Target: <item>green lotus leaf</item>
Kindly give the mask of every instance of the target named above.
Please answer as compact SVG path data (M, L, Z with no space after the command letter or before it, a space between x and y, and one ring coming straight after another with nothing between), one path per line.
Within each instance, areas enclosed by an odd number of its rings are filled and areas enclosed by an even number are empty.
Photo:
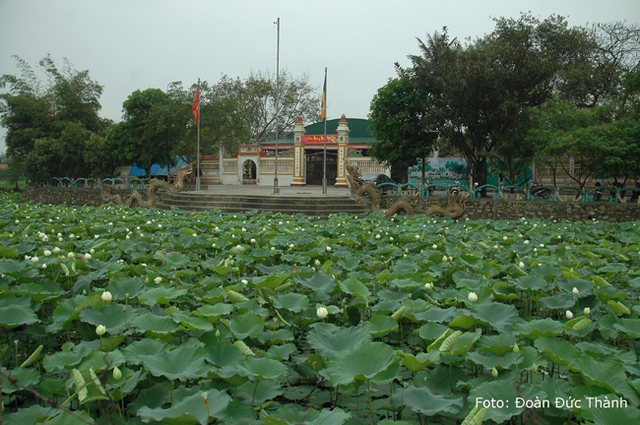
M332 386L341 385L347 385L355 381L366 381L374 379L378 374L385 371L394 361L396 356L392 347L384 343L380 342L364 341L346 350L335 353L329 360L327 371Z
M60 301L53 312L52 317L54 323L48 326L47 329L50 332L54 332L58 330L66 329L67 330L73 328L73 321L79 319L79 313L81 309L82 303L81 297L75 297Z
M35 369L31 369L19 368L11 370L6 370L2 367L1 369L4 375L2 379L2 393L7 394L11 394L22 389L22 387L18 388L9 380L9 377L19 382L21 386L29 387L33 387L37 385L41 377L40 373Z
M248 381L237 387L235 391L238 398L253 406L261 405L267 401L272 400L282 395L283 389L279 382L275 382L270 380L260 380L257 382Z
M136 277L129 277L117 275L112 278L110 285L105 289L112 293L114 299L119 300L134 299L144 288L144 283L143 279Z
M421 352L416 355L408 354L403 352L399 353L404 356L400 362L412 372L415 373L420 371L424 369L427 365L435 363L440 359L440 353L437 349L428 353Z
M531 274L526 276L521 276L515 279L513 283L518 289L526 291L541 291L548 290L550 286L550 282L546 281L543 276Z
M339 285L342 291L342 292L362 298L367 302L368 298L371 294L364 284L360 280L353 278L348 278L345 280L340 282Z
M402 403L413 411L428 416L432 416L445 413L454 415L460 412L464 405L464 401L462 397L451 398L441 395L433 393L429 387L422 387L418 388L413 385L409 385L401 394L396 393L392 397L398 404Z
M162 305L167 304L173 300L187 293L188 289L177 289L172 287L162 286L158 286L139 293L137 297L140 303L152 307L156 304L160 304Z
M541 336L555 336L561 334L564 327L563 323L554 320L550 318L546 318L525 322L521 321L515 324L513 329L514 335L521 336L534 340Z
M202 317L195 317L187 314L177 313L172 316L174 320L178 323L182 325L191 331L203 331L207 332L213 330L213 326L211 322L206 318Z
M244 314L239 315L230 320L229 328L234 335L238 340L242 340L248 337L255 338L259 336L263 331L264 327L264 323L263 319L253 312L250 311Z
M420 288L425 284L423 280L417 280L412 277L408 277L404 278L396 278L391 280L390 284L400 289L406 290L410 290Z
M462 355L466 353L472 349L475 343L482 335L481 329L477 329L473 332L466 332L462 333L453 346L450 351L450 354L454 356L458 355Z
M440 337L449 327L432 322L422 325L419 329L419 336L423 339L429 342L433 341Z
M80 311L79 317L81 321L88 323L94 326L103 325L106 327L106 331L111 334L118 334L123 332L126 326L125 313L123 310L124 305L116 303L110 303L97 310L92 307L86 308ZM129 307L130 310L127 315L128 320L131 321L135 316L135 311Z
M49 282L42 284L30 282L32 283L24 283L14 288L13 292L16 296L20 295L29 297L36 304L45 300L58 297L64 293L59 285L54 282Z
M565 293L555 295L541 298L540 297L539 304L541 308L554 309L567 309L573 307L578 299L573 294Z
M275 308L279 309L283 309L297 313L301 311L309 308L309 299L306 295L290 292L291 293L273 295L270 298L272 301Z
M196 424L205 425L210 423L210 417L219 418L221 414L231 401L231 397L225 393L213 389L206 391L205 390L208 404L205 404L203 396L199 392L188 396L166 409L160 407L154 408L150 408L146 406L141 407L136 414L145 422L155 421L172 425L181 425Z
M374 337L381 337L397 330L398 328L398 322L389 316L385 315L375 314L367 321L362 324L363 328L368 332Z
M478 352L487 352L501 356L513 349L513 346L516 342L516 338L514 334L502 333L497 335L483 335L478 341L476 345L478 348Z
M541 336L535 340L534 345L541 352L548 356L553 363L563 366L565 366L577 360L581 355L581 351L576 348L569 341L563 340L558 340L553 337Z
M274 289L284 284L287 280L291 278L291 273L279 273L277 274L270 274L255 285L256 290L264 288L269 288Z
M8 306L0 307L0 326L8 329L12 329L22 325L30 325L40 321L32 308L21 305L10 305Z
M92 368L95 372L100 372L108 368L115 366L117 367L125 363L124 355L117 349L108 352L96 350L93 351L88 355L83 358L76 368L82 371Z
M349 256L339 258L336 263L345 270L352 271L356 270L359 265L361 261L358 257L351 255L347 255ZM344 244L347 241L344 237L340 242Z
M457 328L468 329L474 326L478 323L472 316L468 315L459 315L452 320L449 324L449 327L453 328Z
M604 407L588 409L584 409L582 416L585 420L590 420L599 425L609 425L630 424L636 422L640 416L640 410L639 408L629 405L627 407L621 408L604 408ZM613 399L618 400L617 397L608 397L609 401ZM600 401L605 398L599 397Z
M239 370L245 372L247 376L251 376L258 380L278 380L286 374L288 369L285 365L280 362L267 357L258 358L256 357L247 357L242 363L238 365Z
M5 258L17 258L20 254L18 249L16 248L12 248L1 245L0 246L0 257Z
M289 425L290 423L301 424L305 423L323 425L341 425L351 417L351 414L346 412L339 408L331 409L333 410L325 409L318 411L312 408L303 410L296 406L282 406L276 410L275 414L268 415L263 419L265 425ZM288 418L286 420L278 418Z
M471 313L475 318L490 325L496 330L500 332L510 332L513 326L519 318L518 311L514 306L501 303L492 302L494 303L480 305L474 310Z
M18 425L42 423L44 421L49 417L55 414L55 410L51 407L44 407L37 404L28 407L24 407L13 413L4 412L3 423L5 425ZM47 422L51 424L51 421Z
M575 344L576 348L577 348L588 354L595 359L599 361L603 361L608 359L618 361L624 364L630 365L634 365L638 363L636 354L633 352L621 349L596 341L586 342L588 341L583 341Z
M640 319L635 319L617 318L615 323L613 325L614 328L619 331L634 339L640 339Z
M146 338L141 340L135 341L125 347L121 351L127 364L134 365L140 364L142 356L149 355L160 355L170 349L170 345L150 338Z
M566 366L569 371L580 373L586 385L593 385L607 389L626 398L630 405L637 406L640 402L640 398L628 381L623 365L617 362L605 361L598 361L587 355L583 355L578 358Z
M23 274L25 270L28 270L28 263L24 261L11 260L7 260L0 263L0 274L3 274L17 278Z
M500 281L493 284L491 288L494 294L494 298L498 300L508 301L509 300L515 300L520 299L520 295L513 286L505 282Z
M230 313L234 310L234 304L218 303L213 305L207 304L200 307L193 312L193 315L198 316L202 316L208 318L211 323L215 323L223 316Z
M244 360L246 356L236 347L228 341L216 337L214 333L213 332L202 335L199 339L204 343L204 347L208 355L207 360L216 365L222 368L230 366L235 366Z
M467 353L465 357L478 365L482 366L486 369L490 370L494 367L498 369L509 369L516 361L517 357L515 353L511 350L502 355L491 354L478 352Z
M60 351L44 358L43 361L43 366L47 372L62 371L66 369L70 369L76 366L88 355L93 351L98 349L99 342L94 340L93 344L80 344L73 347L72 350L66 351Z
M294 337L293 333L290 328L278 328L280 329L264 331L258 338L261 343L270 345L279 344L286 341L293 341Z
M317 272L307 278L296 277L295 281L303 286L308 288L312 290L316 293L316 297L323 294L326 295L332 292L336 287L337 283L334 277L329 274L322 272ZM319 297L318 300L321 301L326 298Z
M209 368L205 362L205 357L208 353L204 350L202 342L193 339L190 340L176 348L165 352L159 355L145 355L140 357L144 366L152 375L159 377L163 376L170 380L174 380L178 379L183 382L189 379L194 379L206 376Z
M172 318L167 316L158 316L151 313L147 313L138 317L131 322L132 326L137 328L144 332L148 332L152 334L161 335L165 335L173 333L178 327L178 326Z
M159 260L164 264L166 269L173 270L178 269L186 267L190 263L190 258L186 255L177 253L173 252L175 253L170 253L159 257Z
M420 320L424 320L429 322L433 322L444 323L450 321L458 315L458 311L455 307L441 308L433 306L425 311L419 312L415 314L415 317Z
M274 359L279 360L289 359L291 355L297 351L296 345L291 343L281 345L274 345L270 347L267 353L270 357Z
M333 325L319 323L311 326L311 329L307 335L307 339L309 344L317 353L329 358L335 353L347 349L364 341L371 340L371 335L365 329L357 327L340 327Z

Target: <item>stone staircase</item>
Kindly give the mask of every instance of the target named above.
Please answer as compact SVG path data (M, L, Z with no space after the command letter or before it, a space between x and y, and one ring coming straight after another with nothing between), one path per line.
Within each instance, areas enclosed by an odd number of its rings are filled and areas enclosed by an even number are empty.
M341 213L362 214L369 212L366 207L356 203L354 199L347 197L306 196L302 197L278 196L261 196L244 194L240 195L218 194L210 194L185 191L181 192L165 192L160 194L160 199L156 207L162 209L169 209L173 207L189 211L198 211L218 209L226 213L250 211L256 210L261 211L278 212L291 215L301 213L309 216L326 217L331 214Z

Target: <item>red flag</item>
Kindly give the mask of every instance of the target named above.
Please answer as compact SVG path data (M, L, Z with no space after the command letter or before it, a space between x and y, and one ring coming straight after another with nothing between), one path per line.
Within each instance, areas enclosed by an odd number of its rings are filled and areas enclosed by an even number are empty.
M194 124L198 124L199 114L199 84L196 88L195 98L193 103L192 110L194 117Z

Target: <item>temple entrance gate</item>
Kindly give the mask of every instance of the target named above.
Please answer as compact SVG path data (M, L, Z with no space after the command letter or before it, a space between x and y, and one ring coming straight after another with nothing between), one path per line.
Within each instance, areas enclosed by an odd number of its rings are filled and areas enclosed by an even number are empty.
M324 172L323 166L324 156L324 151L314 151L306 154L306 185L322 185L322 181ZM337 151L326 151L326 171L327 185L335 185L336 181L336 174L338 159Z

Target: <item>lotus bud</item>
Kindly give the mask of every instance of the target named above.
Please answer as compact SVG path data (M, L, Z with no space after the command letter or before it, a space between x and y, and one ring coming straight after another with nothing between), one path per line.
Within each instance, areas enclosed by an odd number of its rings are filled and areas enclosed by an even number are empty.
M589 316L591 312L591 311L589 307L585 307L583 311L585 316Z
M159 276L155 278L154 281L156 284L160 284L162 281L162 277L159 277Z
M513 348L513 352L515 353L519 353L520 350L518 344L516 343L514 343Z
M325 319L328 315L328 310L324 307L319 307L317 310L317 317L321 319Z
M103 325L98 325L95 331L98 336L100 336L104 335L106 331L106 327Z
M579 290L575 287L573 287L572 292L574 295L578 295L579 294Z
M468 299L470 302L474 302L478 300L478 297L476 293L474 292L470 292L468 295Z
M572 319L574 317L572 312L569 310L567 310L566 313L566 318L568 319Z
M111 293L108 291L104 291L101 295L101 299L106 302L108 302L112 301L113 298Z
M494 367L492 367L491 374L494 378L497 378L498 376L498 370Z
M532 365L531 370L533 373L537 373L538 371L538 365L534 362Z
M115 380L120 380L122 377L122 373L118 367L114 367L112 375Z
M521 261L519 263L519 267L520 269L524 269L525 268L525 264Z

